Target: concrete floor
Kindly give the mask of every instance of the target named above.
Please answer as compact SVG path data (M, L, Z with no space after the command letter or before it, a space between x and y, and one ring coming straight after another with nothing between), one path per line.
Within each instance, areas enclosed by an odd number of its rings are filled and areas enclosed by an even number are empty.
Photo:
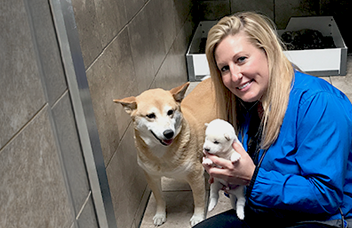
M180 183L171 179L164 178L162 181L162 186L167 206L167 221L160 228L183 228L190 227L189 221L193 213L193 199L191 190L187 183ZM352 102L352 55L349 55L347 65L347 76L336 76L322 77L347 95ZM156 207L155 200L152 193L151 194L140 228L154 228L153 219ZM231 209L230 200L222 194L220 194L220 198L218 204L212 212L208 213L207 217L210 217L221 212ZM192 82L189 88L190 92L197 84L197 82Z

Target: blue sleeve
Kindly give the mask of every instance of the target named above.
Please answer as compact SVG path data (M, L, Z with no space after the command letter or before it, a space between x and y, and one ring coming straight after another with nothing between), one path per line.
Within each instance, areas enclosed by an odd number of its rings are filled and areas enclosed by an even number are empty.
M290 160L272 161L262 161L277 164L283 167L290 165L296 166L296 173L286 173L278 171L274 168L269 170L260 167L253 187L251 198L256 205L266 207L295 210L303 212L318 214L323 213L335 214L342 203L343 195L343 189L346 172L347 162L352 140L351 133L351 118L350 103L345 98L339 97L334 94L324 92L311 97L305 101L301 101L296 120L294 120L296 127L295 149L286 153L295 159ZM276 153L269 149L267 153Z

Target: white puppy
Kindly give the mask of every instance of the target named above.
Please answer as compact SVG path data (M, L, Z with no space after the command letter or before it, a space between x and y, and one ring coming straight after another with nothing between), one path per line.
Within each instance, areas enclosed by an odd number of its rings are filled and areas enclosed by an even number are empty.
M203 146L203 149L205 153L213 154L225 159L231 160L233 163L236 162L241 158L240 154L235 151L232 146L233 142L235 141L241 144L238 139L235 133L233 126L229 123L223 120L219 119L215 119L208 124L206 124L207 128L205 133L206 135L205 142ZM239 186L234 189L228 189L227 191L230 195L231 202L232 206L236 211L238 218L242 220L244 219L244 209L245 203L244 190L244 186ZM214 182L210 185L210 191L208 211L213 210L216 205L218 201L219 195L219 190L221 190L223 186L229 186L224 180L218 178L214 178ZM203 164L213 165L213 162L208 158L203 158Z

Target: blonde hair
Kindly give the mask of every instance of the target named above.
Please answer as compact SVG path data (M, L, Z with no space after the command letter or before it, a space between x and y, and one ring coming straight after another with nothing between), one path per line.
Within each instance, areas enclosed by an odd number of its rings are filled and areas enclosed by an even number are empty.
M279 134L281 125L286 112L291 88L291 84L294 76L294 70L292 65L283 53L284 47L276 32L274 23L268 18L259 14L251 12L245 12L225 17L209 30L206 46L206 55L210 70L211 77L214 83L218 108L220 117L227 120L233 124L237 133L239 129L239 124L236 117L238 112L236 103L238 99L231 91L227 89L223 83L220 72L217 66L214 54L217 46L225 37L239 33L240 31L244 31L252 44L265 51L268 60L269 78L268 87L260 101L262 102L263 110L263 115L261 119L262 138L261 147L266 149L275 142Z

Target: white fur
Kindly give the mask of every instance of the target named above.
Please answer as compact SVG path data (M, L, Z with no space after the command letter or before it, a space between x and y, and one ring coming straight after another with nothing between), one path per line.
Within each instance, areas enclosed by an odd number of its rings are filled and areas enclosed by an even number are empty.
M235 133L233 126L229 123L220 119L216 119L207 124L206 135L205 141L203 147L204 152L211 154L217 155L219 157L230 160L234 163L241 159L240 154L235 151L232 146L234 141L240 143ZM238 217L242 220L244 219L244 209L245 203L244 190L244 186L239 186L234 189L226 191L230 194L231 203L233 207L236 211ZM210 191L208 211L213 210L216 205L218 201L219 195L219 190L221 190L223 186L229 186L223 179L214 178L214 183L212 183L210 187ZM214 163L208 158L203 158L203 164L212 165Z

